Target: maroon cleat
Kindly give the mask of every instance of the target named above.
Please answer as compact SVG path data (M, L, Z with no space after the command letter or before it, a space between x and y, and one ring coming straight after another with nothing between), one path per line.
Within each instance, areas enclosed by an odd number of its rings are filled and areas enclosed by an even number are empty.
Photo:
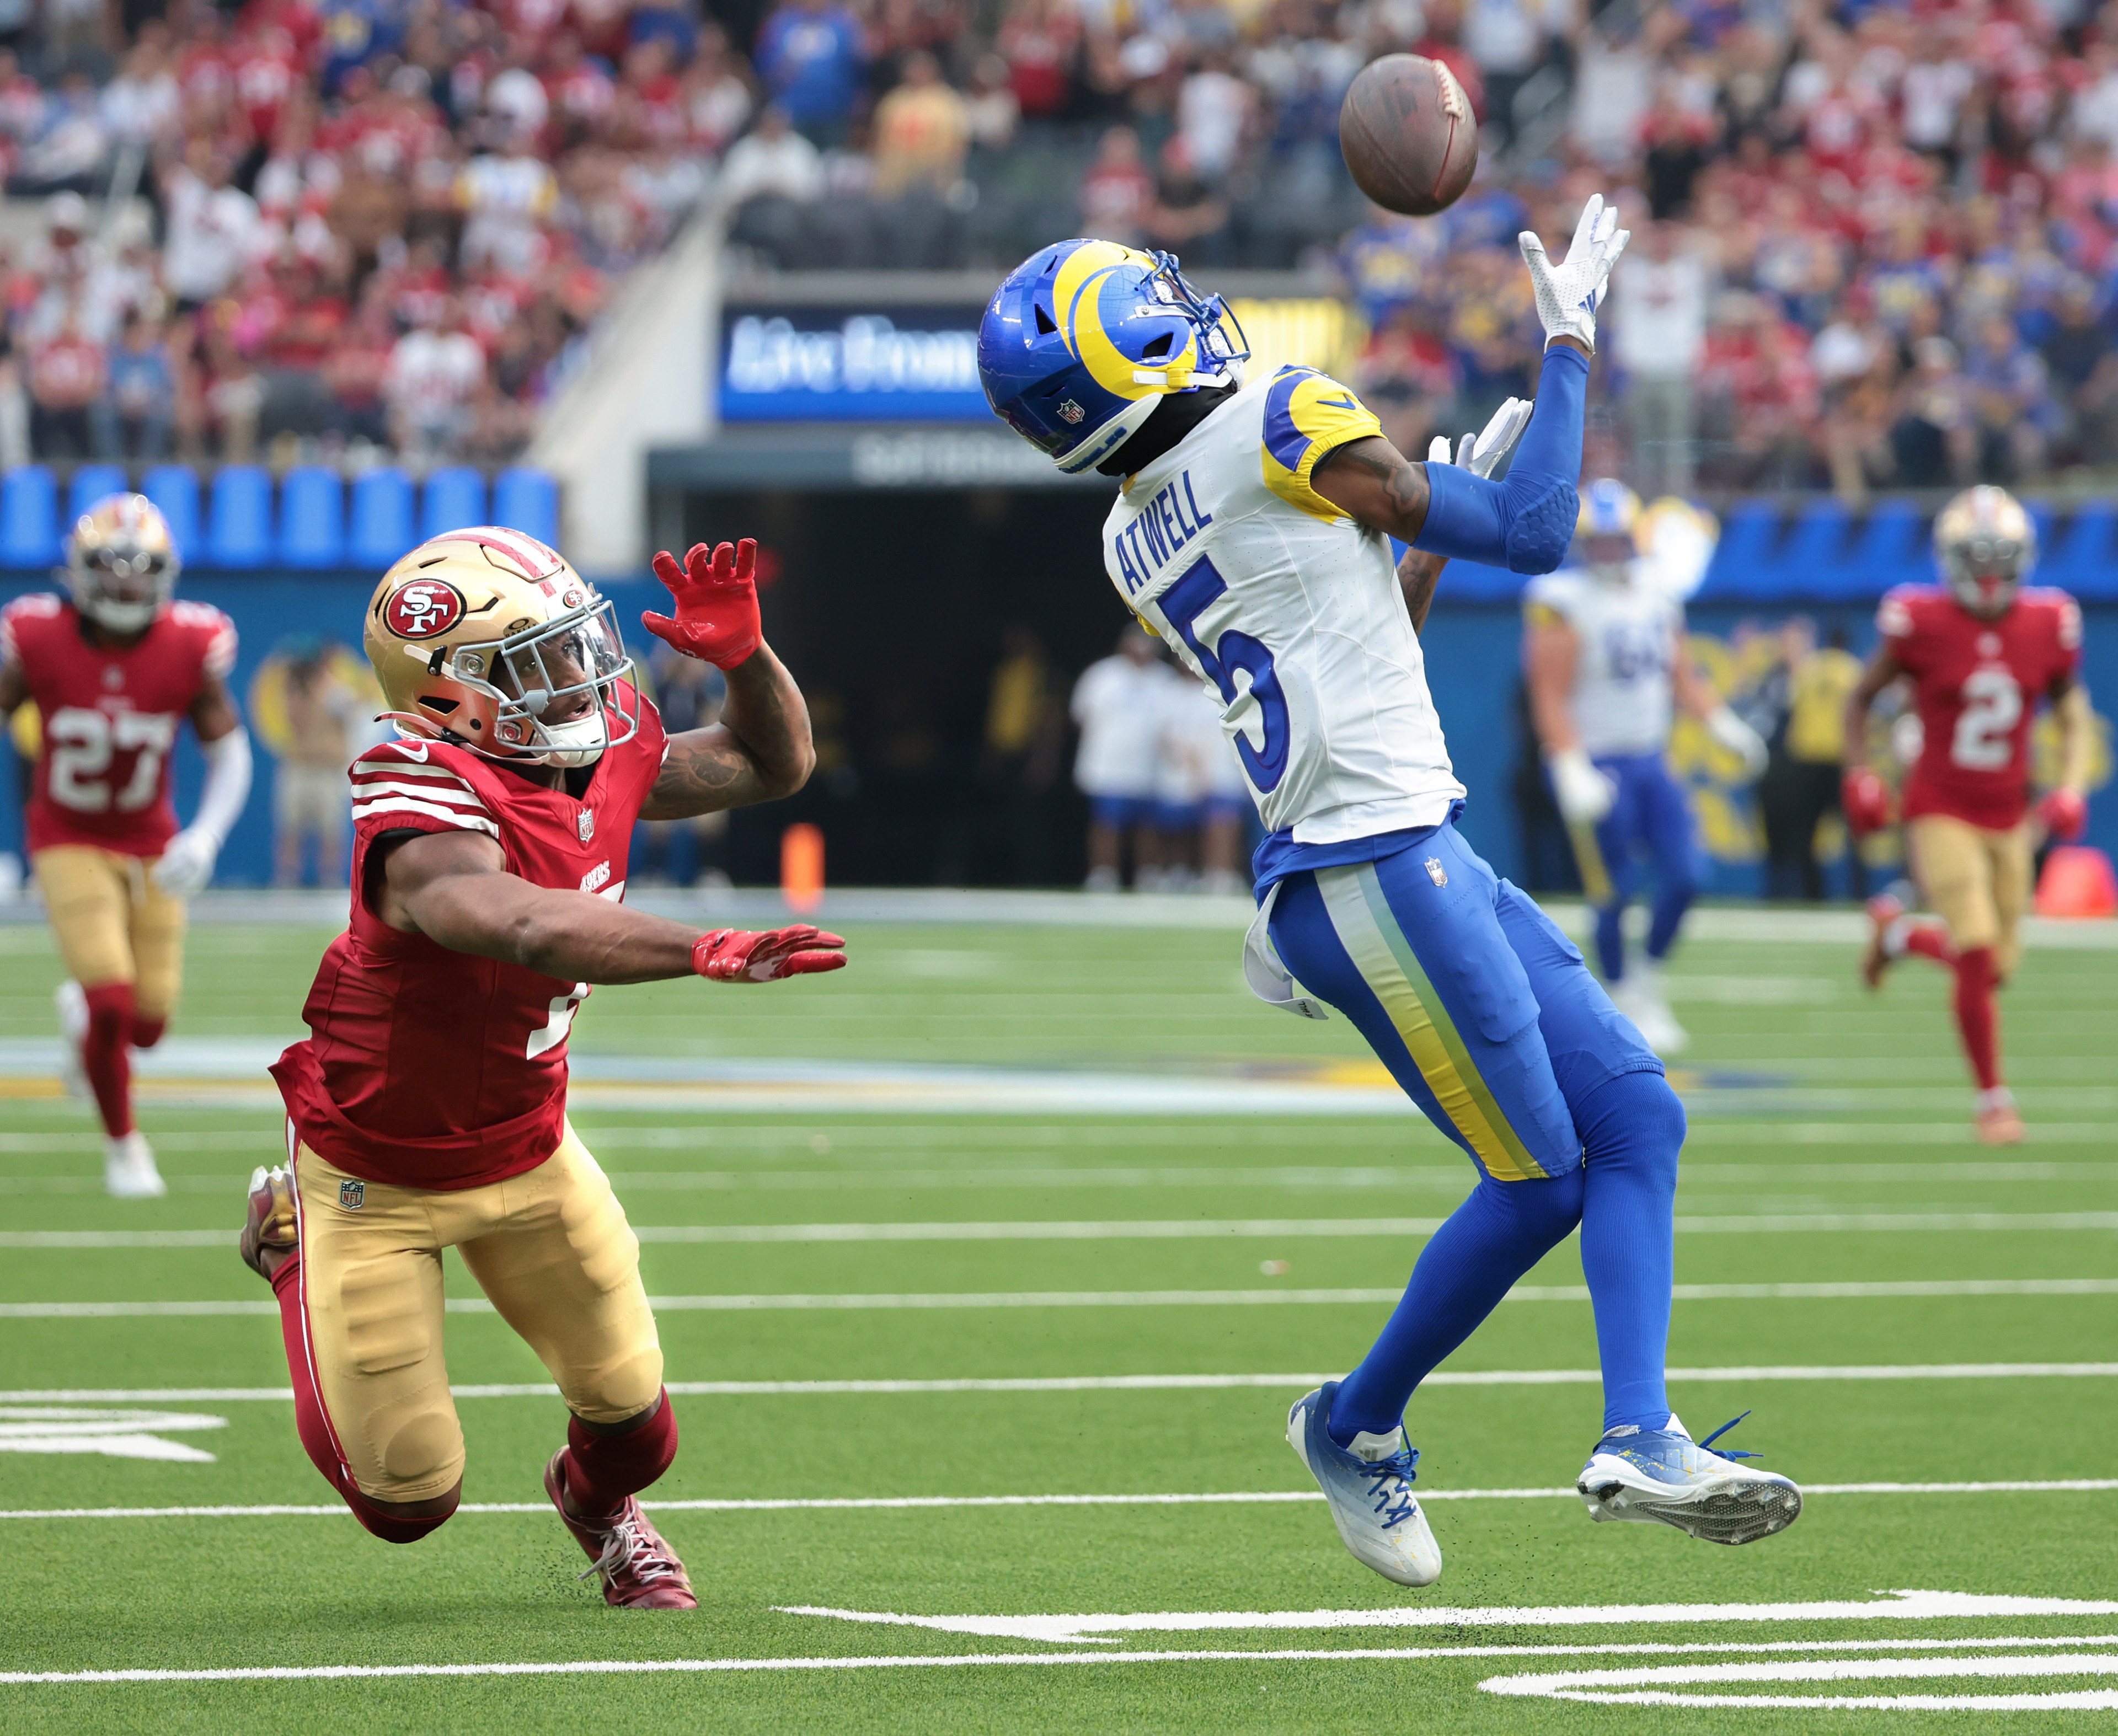
M592 1567L579 1577L601 1575L606 1601L614 1607L640 1609L696 1609L698 1603L682 1562L631 1495L608 1524L599 1524L575 1516L566 1504L563 1466L566 1449L562 1448L548 1464L543 1486L566 1527L591 1559Z

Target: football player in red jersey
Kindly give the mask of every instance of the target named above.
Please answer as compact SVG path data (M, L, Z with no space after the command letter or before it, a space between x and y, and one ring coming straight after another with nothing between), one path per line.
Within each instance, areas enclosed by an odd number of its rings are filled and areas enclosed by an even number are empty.
M27 846L68 976L57 995L70 1088L93 1098L105 1129L105 1185L118 1198L157 1198L166 1191L150 1147L133 1122L129 1050L152 1046L162 1036L178 994L186 898L210 882L219 850L244 806L252 773L248 740L226 681L237 653L236 628L218 609L171 598L180 566L163 516L143 496L120 493L104 499L78 519L67 542L66 596L40 593L17 598L0 616L0 718L32 700L39 709L42 737L26 817ZM208 763L205 787L192 825L179 829L170 796L169 759L181 723L189 718Z
M632 683L612 605L543 543L507 529L479 527L432 538L394 565L373 593L363 641L401 735L354 762L351 926L327 949L303 1013L311 1032L274 1066L288 1109L288 1166L254 1175L241 1251L278 1295L303 1446L364 1526L387 1541L412 1542L442 1524L459 1502L465 1456L443 1360L442 1250L453 1247L501 1314L538 1352L571 1413L566 1441L548 1465L545 1489L616 1606L695 1608L683 1567L634 1498L667 1469L677 1447L656 1329L638 1273L636 1241L608 1182L566 1120L567 1032L591 986L701 975L721 982L761 982L843 966L843 940L806 925L761 934L698 928L626 908L627 850L636 820L678 819L788 795L805 783L815 760L802 695L761 637L751 542L655 557L676 608L644 623L676 649L725 671L728 700L718 724L671 738Z
M2033 824L2051 837L2071 840L2083 830L2093 732L2088 695L2079 681L2081 612L2065 593L2022 585L2037 556L2033 523L2005 490L1982 485L1956 496L1936 519L1934 542L1943 585L1895 589L1884 598L1877 617L1883 639L1848 704L1843 811L1857 833L1879 829L1891 820L1889 792L1865 760L1867 712L1878 694L1900 678L1912 681L1922 733L1921 750L1901 792L1909 866L1935 919L1912 917L1888 896L1870 903L1872 930L1862 972L1874 988L1895 958L1917 952L1954 972L1955 1017L1977 1086L1976 1129L1987 1144L2018 1143L2023 1124L2001 1073L1995 992L2019 958L2019 923L2029 899ZM2061 778L2032 812L2028 736L2039 698L2053 705L2061 736Z

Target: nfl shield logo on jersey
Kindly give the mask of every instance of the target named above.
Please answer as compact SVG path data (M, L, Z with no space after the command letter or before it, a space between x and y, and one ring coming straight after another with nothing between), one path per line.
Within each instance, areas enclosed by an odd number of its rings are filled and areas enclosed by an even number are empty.
M1445 867L1437 857L1431 856L1425 860L1423 866L1431 880L1437 889L1446 888L1448 879Z
M359 1210L364 1204L364 1181L348 1179L341 1181L340 1190L340 1199L342 1207L350 1210Z
M594 834L595 824L593 812L584 809L578 816L577 828L580 841L585 844L591 841Z

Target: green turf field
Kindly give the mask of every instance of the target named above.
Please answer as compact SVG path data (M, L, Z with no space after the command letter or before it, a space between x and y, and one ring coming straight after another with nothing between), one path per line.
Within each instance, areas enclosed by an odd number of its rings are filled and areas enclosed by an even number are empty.
M1468 1166L1412 1116L1297 1111L1366 1106L1370 1071L1348 1027L1288 1019L1242 993L1234 930L881 923L849 929L854 966L836 977L748 990L689 984L598 992L575 1026L581 1127L640 1229L685 1445L653 1499L701 1595L696 1615L608 1611L538 1487L564 1417L533 1360L453 1268L449 1352L470 1455L463 1512L417 1547L385 1546L336 1509L296 1443L275 1318L231 1249L245 1175L280 1139L253 1072L153 1086L142 1116L173 1191L150 1205L108 1201L86 1115L14 1066L0 1124L0 1730L640 1729L1716 1731L2111 1729L2117 1716L2118 1537L2118 953L2037 949L2005 1000L2008 1045L2032 1142L2010 1152L1976 1147L1939 976L1908 963L1878 1001L1857 987L1852 949L1786 936L1690 944L1675 985L1693 1126L1681 1201L1673 1396L1696 1431L1755 1406L1737 1438L1813 1489L1791 1532L1736 1551L1651 1526L1592 1526L1570 1487L1600 1421L1591 1317L1571 1244L1553 1255L1414 1402L1409 1422L1448 1571L1431 1591L1399 1592L1351 1560L1281 1434L1288 1403L1364 1350L1431 1223L1468 1189ZM294 1031L321 930L201 926L178 1035L237 1060ZM55 958L40 927L0 925L0 1049L49 1036ZM1875 1614L1900 1591L1984 1600ZM171 1672L167 1679L27 1680L89 1671ZM1639 1604L1716 1606L1629 1619Z

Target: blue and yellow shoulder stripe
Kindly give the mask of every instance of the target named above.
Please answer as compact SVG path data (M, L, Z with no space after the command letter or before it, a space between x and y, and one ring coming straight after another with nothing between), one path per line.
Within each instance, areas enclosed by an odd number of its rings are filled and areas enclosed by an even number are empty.
M1268 390L1264 412L1261 464L1265 486L1298 510L1330 523L1345 516L1339 508L1315 492L1311 480L1318 459L1352 441L1381 435L1380 422L1348 388L1314 368L1287 366L1278 372Z

